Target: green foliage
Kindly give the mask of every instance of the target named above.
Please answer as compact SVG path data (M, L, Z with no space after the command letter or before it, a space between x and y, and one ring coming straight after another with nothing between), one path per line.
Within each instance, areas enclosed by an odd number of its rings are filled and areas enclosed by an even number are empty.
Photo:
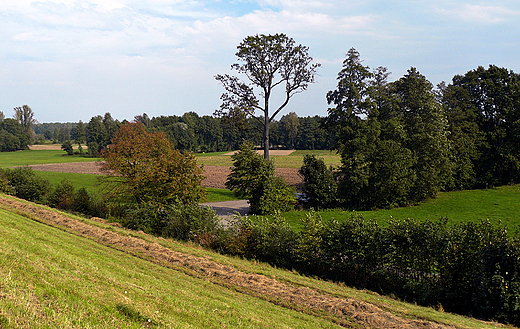
M152 202L148 202L127 210L123 222L124 226L131 229L144 231L145 233L154 234L186 241L198 241L199 237L216 232L219 223L219 219L211 208L207 207L202 207L197 204L190 204L184 205L180 202L176 202L166 205L158 205Z
M519 132L520 108L520 75L504 68L500 68L491 64L487 69L480 66L476 69L468 72L464 75L456 75L453 79L452 83L443 90L443 102L447 109L450 125L454 134L453 139L458 149L454 155L457 166L457 189L460 185L469 187L491 185L501 185L518 182L520 178L520 136Z
M302 191L308 199L308 205L312 207L323 208L328 208L336 206L337 194L337 184L332 169L327 168L325 162L322 158L318 158L314 155L305 155L303 161L303 166L299 169L299 173L303 178L303 184Z
M219 231L218 238L219 240L215 247L223 252L234 255L251 259L255 259L286 268L291 268L295 266L294 250L296 239L296 234L287 223L284 218L278 213L271 218L260 216L249 216L243 217L237 216L229 221L229 226L224 230Z
M74 152L72 144L70 140L66 140L61 146L61 150L62 148L69 156L74 154Z
M233 166L229 175L226 181L226 188L233 190L236 196L249 199L251 213L260 215L273 214L277 211L288 211L295 205L295 191L280 178L274 176L274 164L256 153L251 143L246 141L241 146L241 150L232 156Z
M30 141L30 136L21 124L14 119L8 118L0 121L0 150L1 152L21 150L26 149Z
M29 167L24 166L26 167L19 167L12 169L5 169L5 175L10 185L13 188L15 196L29 201L38 202L45 202L50 186L49 181L40 177Z
M49 194L48 199L48 204L53 207L65 210L69 210L73 208L74 199L75 195L75 189L71 182L67 179L63 179L59 184L55 186Z
M267 215L275 214L277 212L284 212L293 209L296 201L294 188L286 184L284 180L280 177L270 176L266 180L260 181L258 186L253 190L251 198L249 199L250 205L250 211L252 214Z
M450 145L448 139L448 126L444 110L437 101L431 83L414 68L410 69L404 77L392 83L387 82L388 74L386 68L379 68L371 72L368 67L363 66L358 52L354 49L350 49L338 77L337 89L327 94L327 100L336 106L330 109L324 124L334 130L338 136L337 143L341 157L339 195L349 208L388 208L405 205L433 197L440 191L450 186L451 180Z

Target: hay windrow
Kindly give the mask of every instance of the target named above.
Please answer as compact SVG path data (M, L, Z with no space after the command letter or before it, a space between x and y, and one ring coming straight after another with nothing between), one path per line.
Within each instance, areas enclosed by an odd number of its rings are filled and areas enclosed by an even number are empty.
M242 272L232 267L221 264L209 258L190 255L172 250L155 242L149 242L137 237L128 236L118 233L114 230L93 226L45 207L32 204L15 199L0 196L0 204L24 215L28 218L53 226L79 236L91 239L101 244L153 262L220 285L267 300L282 306L292 308L307 313L328 318L337 323L348 327L352 326L368 328L454 328L426 321L402 318L383 310L375 305L352 298L339 298L305 287L296 287L259 274L254 274Z

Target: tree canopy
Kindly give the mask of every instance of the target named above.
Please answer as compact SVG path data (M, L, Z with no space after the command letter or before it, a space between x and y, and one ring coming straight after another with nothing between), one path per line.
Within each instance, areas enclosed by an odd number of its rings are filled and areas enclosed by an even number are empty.
M309 84L314 82L315 73L320 64L312 63L312 58L308 54L308 47L295 44L295 41L284 34L266 35L247 36L238 46L236 55L240 63L233 64L231 68L245 75L251 84L247 83L237 77L226 74L214 77L224 86L226 92L222 96L222 105L216 114L243 120L248 117L255 117L261 122L263 129L264 158L269 159L269 149L270 145L269 136L270 124L289 102L291 97L307 89ZM270 101L274 88L282 84L285 88L283 102L271 112ZM263 98L263 103L259 100L256 94ZM261 112L262 116L256 116L257 111ZM261 92L256 92L254 88L258 88Z
M203 178L203 171L196 163L194 157L190 154L183 154L179 151L174 149L163 132L147 132L144 125L140 123L133 122L124 124L115 134L110 145L101 152L105 161L102 165L102 169L109 175L108 185L111 189L109 193L112 199L119 202L132 204L153 203L159 205L179 201L185 204L197 202L205 196L205 191L200 184Z

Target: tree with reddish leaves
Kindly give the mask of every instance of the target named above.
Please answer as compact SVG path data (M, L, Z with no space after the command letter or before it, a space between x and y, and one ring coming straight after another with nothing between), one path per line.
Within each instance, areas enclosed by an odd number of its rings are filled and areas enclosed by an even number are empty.
M123 125L112 139L112 143L103 150L101 155L105 161L101 165L102 170L107 174L105 181L110 199L122 204L137 205L145 203L152 203L158 205L163 205L179 201L183 204L195 203L205 197L205 189L200 185L204 177L202 168L197 165L194 156L190 154L184 154L174 149L163 132L148 132L143 124L138 122L131 122Z

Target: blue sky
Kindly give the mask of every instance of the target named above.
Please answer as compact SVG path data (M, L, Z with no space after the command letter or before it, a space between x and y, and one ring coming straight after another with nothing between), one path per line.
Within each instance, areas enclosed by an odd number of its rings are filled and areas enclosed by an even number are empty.
M435 85L441 81L450 81L455 74L463 74L479 66L497 65L520 73L520 1L404 1L375 1L237 0L233 1L163 0L142 1L132 0L3 0L0 4L0 110L8 117L12 116L14 107L29 104L39 122L89 121L92 116L109 112L117 119L129 119L146 112L150 116L179 115L192 110L202 115L211 114L219 107L222 88L214 78L216 74L230 73L230 65L235 62L236 47L247 35L285 33L299 43L308 46L310 55L323 66L318 71L317 81L305 92L295 96L281 115L293 111L301 116L316 115L324 116L327 112L326 93L336 87L336 78L348 49L354 46L360 53L365 65L372 67L385 66L392 72L391 80L401 78L411 66L415 67Z

